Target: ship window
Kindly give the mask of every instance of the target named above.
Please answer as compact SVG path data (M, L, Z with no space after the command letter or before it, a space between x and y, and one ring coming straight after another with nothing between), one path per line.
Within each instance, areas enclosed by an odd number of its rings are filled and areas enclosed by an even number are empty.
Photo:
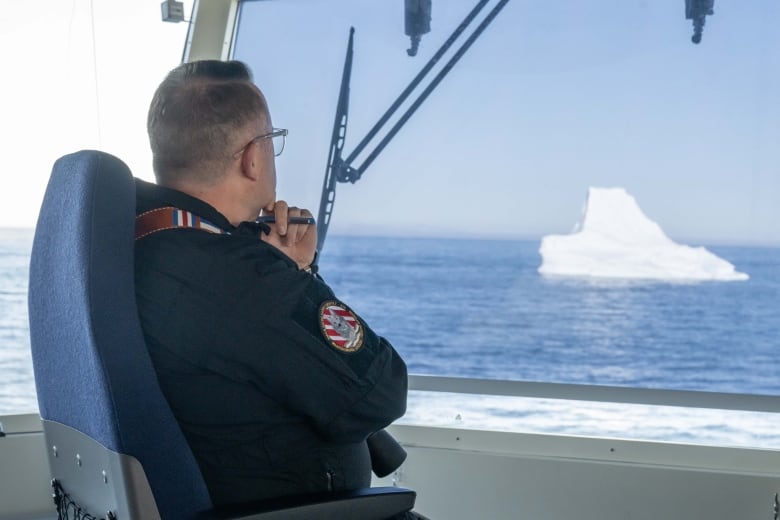
M354 28L348 113L341 158L350 162L340 171L357 182L338 183L321 257L322 273L335 291L401 352L413 373L463 377L780 395L780 369L774 361L780 336L777 305L780 300L780 146L780 35L772 25L780 13L776 2L721 0L700 12L687 12L684 0L605 2L489 2L369 146L353 157L349 155L477 4L477 0L242 2L234 56L249 63L271 109L274 125L291 129L284 154L277 159L279 197L319 210L350 32ZM471 33L502 3L502 9L374 159L370 152Z
M775 8L772 3L723 3L708 21L698 46L690 40L695 28L678 2L627 2L586 5L575 1L532 6L510 1L354 184L339 184L322 257L325 274L341 295L402 350L417 373L777 393L780 373L771 358L780 330L774 307L780 301L778 180L780 121L779 35L763 22ZM431 31L420 35L416 57L409 56L412 38L405 32L404 1L344 2L256 2L243 4L235 57L249 62L270 104L274 123L290 128L288 147L278 160L279 195L316 210L320 202L350 26L356 28L344 159L477 3L471 0L433 2ZM549 245L546 257L539 253L545 236ZM366 157L358 157L349 166L359 167ZM477 22L496 4L488 3Z

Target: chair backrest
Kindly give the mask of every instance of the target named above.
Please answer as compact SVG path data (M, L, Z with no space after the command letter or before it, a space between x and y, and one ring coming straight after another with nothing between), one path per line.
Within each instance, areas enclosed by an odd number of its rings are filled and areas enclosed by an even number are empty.
M137 312L134 287L134 250L135 187L130 170L120 159L99 151L81 151L61 158L55 163L42 205L35 233L30 265L29 310L31 345L41 419L62 423L90 437L111 451L133 457L139 461L149 482L162 518L188 518L212 506L206 487L191 451L160 389L144 340Z

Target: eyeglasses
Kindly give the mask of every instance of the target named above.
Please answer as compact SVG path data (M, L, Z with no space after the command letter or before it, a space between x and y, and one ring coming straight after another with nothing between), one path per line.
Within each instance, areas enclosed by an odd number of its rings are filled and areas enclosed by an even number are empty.
M288 131L287 129L279 129L273 128L272 132L256 136L233 155L237 156L241 153L248 147L254 143L262 139L271 138L274 152L274 156L278 156L283 152Z

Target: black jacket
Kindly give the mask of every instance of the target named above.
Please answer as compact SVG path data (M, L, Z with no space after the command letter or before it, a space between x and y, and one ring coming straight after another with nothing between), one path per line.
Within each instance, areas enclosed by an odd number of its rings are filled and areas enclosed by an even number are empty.
M407 386L406 366L392 346L346 306L319 277L300 270L290 258L258 238L259 228L250 222L236 228L209 204L180 192L137 180L137 214L166 205L189 211L230 232L222 235L191 228L160 230L136 241L136 294L143 331L163 391L199 463L215 505L295 494L358 488L370 485L370 465L365 438L405 413ZM328 314L338 312L350 319L356 334L350 347L333 339Z

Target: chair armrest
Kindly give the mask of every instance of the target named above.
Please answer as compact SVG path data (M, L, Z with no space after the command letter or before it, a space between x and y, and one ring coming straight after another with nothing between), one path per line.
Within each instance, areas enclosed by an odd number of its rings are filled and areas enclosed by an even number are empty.
M394 515L413 509L417 493L409 489L392 487L375 487L341 492L301 496L285 497L231 506L204 512L199 516L199 520L274 520L278 519L291 520L341 520L345 518L351 518L363 520L384 520Z

